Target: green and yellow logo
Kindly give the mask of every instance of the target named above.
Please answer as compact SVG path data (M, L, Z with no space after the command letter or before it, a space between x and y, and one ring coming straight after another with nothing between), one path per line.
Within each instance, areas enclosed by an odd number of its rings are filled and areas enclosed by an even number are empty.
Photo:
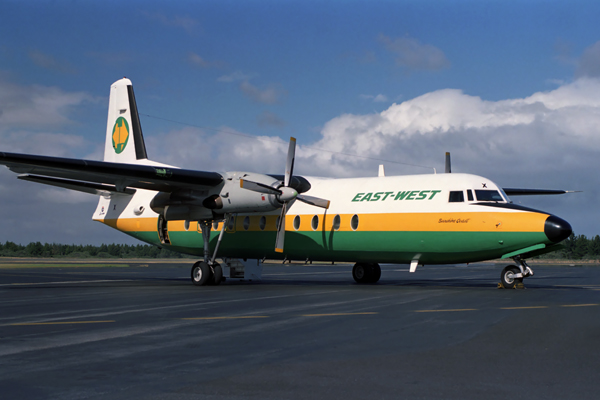
M118 155L123 152L127 144L129 136L129 127L127 121L123 117L119 117L116 122L113 128L112 139L113 148Z

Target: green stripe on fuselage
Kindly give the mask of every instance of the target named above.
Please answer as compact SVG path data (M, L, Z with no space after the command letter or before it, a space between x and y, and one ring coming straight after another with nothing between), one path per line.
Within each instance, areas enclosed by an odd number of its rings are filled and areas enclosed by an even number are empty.
M287 231L285 237L285 246L283 254L274 252L276 232L250 232L238 231L231 233L225 233L219 249L218 257L234 257L232 258L307 260L350 262L408 263L418 255L421 263L430 264L459 263L481 261L498 258L507 253L540 243L550 243L543 232L381 232L325 231L305 232ZM148 243L183 253L202 256L203 252L202 234L196 231L173 231L168 233L172 245L160 244L157 232L125 232ZM213 231L211 235L211 250L215 247L219 232Z

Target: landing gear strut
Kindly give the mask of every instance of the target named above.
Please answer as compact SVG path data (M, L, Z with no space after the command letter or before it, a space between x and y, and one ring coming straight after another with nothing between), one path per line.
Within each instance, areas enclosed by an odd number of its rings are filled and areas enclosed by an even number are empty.
M519 265L510 265L505 267L502 272L501 277L501 283L502 287L510 289L515 288L519 284L523 283L523 278L535 275L534 274L533 270L529 267L525 260L520 257L521 256L517 256L512 259Z
M197 262L192 266L191 273L191 277L193 284L198 286L211 285L219 285L223 280L223 273L222 268L219 263L215 262L217 252L223 236L224 230L227 224L227 217L222 226L212 257L210 255L210 242L209 244L212 221L199 221L203 238L204 260Z
M380 278L381 274L381 270L379 264L375 263L356 263L353 268L352 274L354 279L357 283L376 283Z

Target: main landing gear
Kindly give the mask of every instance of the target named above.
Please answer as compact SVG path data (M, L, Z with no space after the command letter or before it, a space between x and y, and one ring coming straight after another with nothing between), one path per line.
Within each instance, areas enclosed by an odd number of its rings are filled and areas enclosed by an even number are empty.
M381 270L379 264L375 263L356 263L353 268L352 273L354 280L358 283L376 283L380 278L381 274Z
M506 266L503 270L501 274L501 281L500 285L504 288L511 289L516 287L522 283L525 277L533 276L534 274L533 270L529 267L525 260L520 257L521 256L517 256L512 259L519 265L512 265Z
M218 249L222 239L225 227L227 224L227 217L223 223L213 255L210 258L210 243L209 243L212 221L199 221L203 237L204 261L198 261L192 266L191 273L191 279L194 285L200 286L209 285L219 285L223 280L223 271L221 265L215 261Z

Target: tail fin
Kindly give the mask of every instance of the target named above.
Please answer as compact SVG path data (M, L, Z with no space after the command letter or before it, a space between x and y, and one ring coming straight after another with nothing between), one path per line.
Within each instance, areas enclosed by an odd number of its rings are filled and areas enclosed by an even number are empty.
M132 84L129 79L124 78L112 84L110 94L106 137L104 157L104 161L135 164L139 160L143 160L147 159L146 149L143 137Z

